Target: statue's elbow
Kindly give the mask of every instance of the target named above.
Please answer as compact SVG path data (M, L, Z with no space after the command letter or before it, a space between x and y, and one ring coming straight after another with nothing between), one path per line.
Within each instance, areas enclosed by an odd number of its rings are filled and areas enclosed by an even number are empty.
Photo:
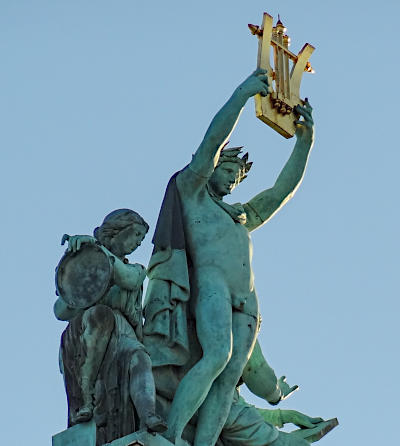
M53 307L53 311L56 318L57 319L61 321L68 321L70 316L66 306L59 298L55 303Z

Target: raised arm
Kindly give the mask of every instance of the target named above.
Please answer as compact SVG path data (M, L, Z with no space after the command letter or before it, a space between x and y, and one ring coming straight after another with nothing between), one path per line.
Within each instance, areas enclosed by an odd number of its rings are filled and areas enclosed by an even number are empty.
M312 108L307 99L304 107L297 105L296 112L305 119L296 121L297 128L296 135L297 140L295 146L289 159L285 165L272 188L263 191L256 196L244 205L248 218L248 222L247 226L250 231L256 229L267 221L283 206L293 197L303 178L305 171L310 151L313 145L314 137L314 125L312 117Z
M248 99L258 93L264 95L268 95L268 88L266 71L259 69L254 72L241 84L236 89L230 98L215 116L210 125L189 166L191 170L195 172L199 178L199 181L205 183L211 175L218 162L220 152L226 143L236 124L243 108Z
M274 405L286 398L298 388L297 384L291 388L286 382L286 377L277 378L274 371L267 362L257 340L251 356L244 369L242 376L243 381L252 393Z

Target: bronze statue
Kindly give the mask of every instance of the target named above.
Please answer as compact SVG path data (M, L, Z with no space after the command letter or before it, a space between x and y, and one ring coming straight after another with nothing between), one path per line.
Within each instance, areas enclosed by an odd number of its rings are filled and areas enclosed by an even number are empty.
M62 336L60 354L68 400L68 426L87 421L94 417L98 431L97 436L99 445L130 433L140 427L159 432L165 430L166 424L155 412L155 391L151 360L142 343L142 284L146 274L146 268L139 264L130 264L125 256L131 253L140 245L148 230L148 225L138 213L128 209L119 209L107 215L101 226L94 230L94 237L78 235L69 238L68 250L57 269L57 285L60 295L55 304L54 311L57 319L70 321ZM105 273L107 266L100 271L109 283L99 283L98 289L106 288L104 294L89 292L101 279L99 271L99 250L106 259L111 259L111 278ZM135 418L139 418L139 427Z

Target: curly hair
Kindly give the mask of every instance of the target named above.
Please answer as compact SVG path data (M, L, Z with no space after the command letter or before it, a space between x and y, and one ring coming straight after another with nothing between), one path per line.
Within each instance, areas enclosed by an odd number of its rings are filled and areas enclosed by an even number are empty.
M132 225L143 225L148 233L149 226L143 218L135 211L128 209L117 209L108 214L104 219L100 227L95 227L93 234L96 239L104 246L108 249L110 249L112 239L119 233L126 228Z
M243 146L235 147L223 149L220 153L220 156L218 162L217 167L226 162L232 162L240 164L240 171L239 182L243 181L247 176L247 174L251 168L253 163L248 161L248 153L244 154L242 158L239 157L239 155L242 151Z

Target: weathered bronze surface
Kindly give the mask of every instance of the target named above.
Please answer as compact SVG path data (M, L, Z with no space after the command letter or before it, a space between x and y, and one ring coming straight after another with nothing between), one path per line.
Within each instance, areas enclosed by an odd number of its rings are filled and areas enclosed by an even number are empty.
M298 389L298 385L289 385L284 376L278 378L268 363L257 339L261 322L252 266L251 232L263 226L292 198L302 182L314 140L314 126L311 103L299 97L300 79L313 48L307 45L297 57L288 50L288 40L281 21L272 29L272 18L265 14L262 28L251 26L252 32L260 38L259 67L242 82L215 116L189 164L170 177L153 238L154 249L147 268L148 284L142 311L142 285L147 271L143 265L129 263L125 256L133 252L144 238L149 226L138 214L128 209L119 209L109 214L91 236L77 235L68 238L68 249L56 271L56 283L59 296L54 307L56 318L70 322L62 337L60 354L68 401L68 425L74 430L56 437L67 439L56 446L79 446L73 441L80 426L97 445L127 446L142 443L146 446L190 445L197 446L231 445L238 446L306 446L319 439L337 425L336 419L326 421L291 410L257 408L246 402L238 393L243 382L252 393L275 406ZM228 204L225 199L249 175L252 165L247 154L241 155L242 147L225 147L247 101L256 98L260 118L287 137L295 135L296 141L291 154L272 187L259 191L245 203ZM268 65L271 42L275 49L275 70ZM289 433L278 430L289 422L301 428ZM290 59L296 63L289 76Z
M56 269L56 287L58 294L63 296L63 298L68 305L74 308L87 308L93 305L103 297L107 292L111 285L112 273L113 269L111 259L98 245L94 244L90 245L86 244L77 253L68 252L64 255Z

